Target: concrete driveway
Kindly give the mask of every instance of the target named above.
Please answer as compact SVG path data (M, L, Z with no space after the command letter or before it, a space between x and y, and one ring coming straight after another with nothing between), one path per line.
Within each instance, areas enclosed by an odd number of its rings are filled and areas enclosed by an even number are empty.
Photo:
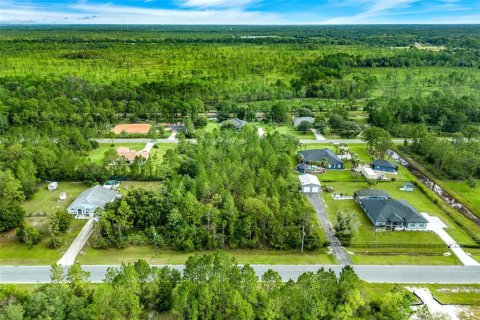
M72 243L65 253L57 263L57 264L65 266L69 266L73 265L77 256L89 238L93 231L93 219L89 219L78 235Z
M440 218L426 214L425 212L421 214L428 220L427 230L431 231L438 235L449 247L452 251L464 265L469 266L480 266L478 262L467 254L458 244L443 228L448 228L447 227Z

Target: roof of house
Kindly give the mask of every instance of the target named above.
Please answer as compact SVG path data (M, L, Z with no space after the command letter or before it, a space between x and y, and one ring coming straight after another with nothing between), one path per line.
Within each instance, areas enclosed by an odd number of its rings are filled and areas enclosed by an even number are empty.
M342 160L331 150L327 148L323 149L304 150L299 152L304 156L304 161L308 162L319 161L324 158L326 158L329 164L333 165L336 164L343 164Z
M389 194L386 192L382 190L374 189L361 189L363 190L358 190L354 192L354 195L360 197L378 197L391 198Z
M409 203L403 200L387 199L364 199L360 201L372 219L377 222L396 222L417 223L424 223L428 222L422 215L418 213L416 209L412 207Z
M397 165L389 161L381 159L379 159L374 161L371 163L375 166L379 166L383 167L392 168L394 169L398 167Z
M314 123L315 121L316 120L312 117L298 117L293 119L293 123L294 127L297 127L301 122L306 121L310 123Z
M307 185L311 185L311 184L320 186L320 183L317 177L317 176L309 174L304 174L299 176L300 183L302 186Z
M113 191L98 185L86 190L79 195L72 203L67 210L77 207L92 208L102 207L109 202L110 202L116 197L117 193Z
M145 150L137 151L134 150L127 147L120 147L116 149L118 157L123 157L128 161L134 161L137 156L140 156L146 159L150 158L149 157L149 152Z
M225 120L223 123L229 122L234 124L237 128L238 129L240 129L244 127L248 122L243 120L241 120L237 118L233 118L231 119Z

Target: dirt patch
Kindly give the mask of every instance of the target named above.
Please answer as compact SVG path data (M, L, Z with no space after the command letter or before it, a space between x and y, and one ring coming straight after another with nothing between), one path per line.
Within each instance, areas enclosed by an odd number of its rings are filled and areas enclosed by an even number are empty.
M117 135L123 133L121 132L125 132L129 134L146 134L150 131L151 125L149 124L120 124L115 127L112 131Z

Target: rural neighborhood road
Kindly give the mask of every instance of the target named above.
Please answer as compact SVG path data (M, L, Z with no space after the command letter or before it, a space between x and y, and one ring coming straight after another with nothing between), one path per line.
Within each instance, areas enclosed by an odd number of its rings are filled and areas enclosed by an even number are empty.
M77 256L80 252L89 238L93 231L93 219L89 219L75 239L65 253L57 263L57 264L65 266L69 266L73 265Z
M335 255L338 264L343 265L351 265L352 263L350 258L335 236L331 228L331 223L328 219L326 214L323 200L320 194L307 194L307 197L315 210L320 221L320 223L326 235L328 240L331 244L333 252Z
M471 284L480 283L480 268L469 266L414 266L374 265L354 265L353 268L359 277L364 281L378 283L407 283L405 284L424 283L457 284ZM48 283L50 280L50 266L0 266L0 283ZM269 269L277 271L285 282L290 279L297 279L299 275L305 272L315 272L321 268L331 269L338 274L341 270L342 266L334 265L251 265L259 278ZM105 274L108 267L118 268L118 265L86 265L81 268L91 273L90 280L93 282L102 282L105 278ZM184 265L170 265L171 267L183 271Z
M300 139L300 144L307 144L330 143L334 143L357 144L361 144L366 142L361 139L327 139L323 140L305 139ZM117 138L113 139L99 138L95 140L99 143L146 143L152 141L151 139L143 138ZM158 139L153 141L160 144L165 143L175 144L178 143L178 139L171 140L167 139ZM403 143L405 139L391 139L395 143ZM189 139L189 141L195 143L197 139Z

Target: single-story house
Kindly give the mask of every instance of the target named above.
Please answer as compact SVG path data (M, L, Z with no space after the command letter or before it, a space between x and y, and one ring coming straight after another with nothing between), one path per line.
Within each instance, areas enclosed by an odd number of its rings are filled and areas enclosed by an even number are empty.
M378 179L378 174L374 172L371 168L367 167L363 167L362 169L362 173L366 179L370 180L374 179L374 180Z
M106 204L115 200L117 196L116 192L97 185L81 193L70 205L67 209L68 213L75 215L77 217L93 217L94 213L97 208L103 208Z
M149 158L150 154L147 150L136 151L127 147L120 147L116 149L118 157L120 158L124 158L128 164L132 164L136 157L142 157L146 160Z
M414 208L407 202L403 200L399 200L388 198L384 198L386 194L379 190L376 190L372 192L364 192L360 190L354 193L354 198L357 203L362 209L375 227L385 227L397 229L407 229L411 230L426 229L428 221Z
M303 121L310 123L310 124L314 124L315 120L313 117L298 117L293 119L293 125L296 129L300 124L300 123L305 122Z
M308 174L304 174L299 176L300 183L301 187L301 192L304 193L320 193L320 183L318 179L315 175Z
M237 130L241 130L248 122L243 120L241 120L237 118L231 118L233 119L229 119L222 122L222 125L226 123L231 123L235 126Z
M405 182L407 183L404 183L400 189L402 191L413 192L414 190L414 184L410 182Z
M49 183L47 188L48 188L49 191L53 191L57 189L58 187L58 182L53 181Z
M370 166L372 170L379 171L389 173L397 173L398 169L398 165L389 161L380 159L372 162Z
M303 161L301 162L307 163L311 163L315 162L320 161L325 158L328 162L328 169L345 169L344 164L342 160L331 150L327 148L323 148L325 149L321 149L305 150L298 152L303 155Z

